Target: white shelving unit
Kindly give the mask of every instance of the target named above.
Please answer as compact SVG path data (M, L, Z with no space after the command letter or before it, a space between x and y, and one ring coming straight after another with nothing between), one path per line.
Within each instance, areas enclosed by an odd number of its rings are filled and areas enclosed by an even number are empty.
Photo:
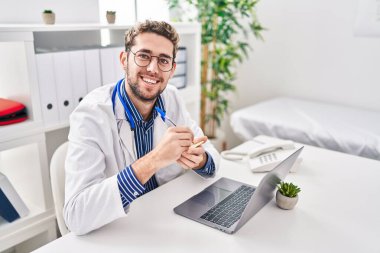
M29 137L22 134L18 137L14 137L13 139L1 140L0 145L0 166L1 172L7 176L14 187L26 204L30 211L28 215L11 223L9 223L2 219L0 221L0 251L15 246L15 252L25 252L31 249L30 246L21 243L34 237L40 238L35 246L39 246L56 238L56 231L55 218L51 193L49 175L47 154L44 133L30 133ZM1 137L4 137L0 129Z
M61 53L73 54L81 50L118 50L124 46L124 32L131 26L90 24L70 24L66 25L0 25L0 90L0 97L12 99L22 102L27 106L29 119L21 123L5 126L0 126L0 171L7 176L30 210L29 215L13 222L9 223L0 218L0 252L11 249L16 252L28 252L56 238L56 227L54 209L51 191L49 169L50 157L58 145L65 141L69 125L67 116L62 117L54 123L48 121L44 115L44 96L41 73L52 74L41 71L38 57L47 54ZM186 68L187 86L180 91L193 118L199 122L200 82L200 28L199 24L181 23L173 23L181 37L180 46L187 48L187 61ZM100 73L102 85L106 77L105 73ZM102 65L102 58L99 53L99 64Z

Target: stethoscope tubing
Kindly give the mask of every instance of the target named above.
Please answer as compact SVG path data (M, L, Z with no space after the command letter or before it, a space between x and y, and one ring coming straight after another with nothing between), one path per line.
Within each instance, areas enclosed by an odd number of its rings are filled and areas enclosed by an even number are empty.
M122 99L121 89L125 79L123 78L118 81L112 93L111 101L112 99L113 111L115 115L115 110L116 94L122 104L125 112L125 115L129 122L130 122L131 128L133 131L135 128L135 123L133 120L132 114L130 110L128 108L123 98ZM155 109L160 115L161 119L165 122L166 118L166 111L163 110L158 107L155 107Z

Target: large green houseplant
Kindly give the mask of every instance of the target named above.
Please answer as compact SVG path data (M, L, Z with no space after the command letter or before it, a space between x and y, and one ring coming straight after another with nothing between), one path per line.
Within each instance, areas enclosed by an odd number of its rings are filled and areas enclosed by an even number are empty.
M248 56L248 52L251 48L249 44L250 34L253 34L256 38L261 38L261 32L263 29L256 17L256 6L259 0L168 0L170 8L181 8L181 4L186 4L195 7L197 13L196 20L202 24L202 34L201 38L202 48L201 86L202 84L201 107L201 127L207 136L211 138L216 137L216 130L229 106L229 102L227 98L228 92L236 90L233 82L236 76L237 64L242 61Z

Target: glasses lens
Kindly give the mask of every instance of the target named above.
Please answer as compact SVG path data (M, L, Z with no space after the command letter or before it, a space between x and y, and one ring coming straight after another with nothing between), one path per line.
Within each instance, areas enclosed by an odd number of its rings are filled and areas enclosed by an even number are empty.
M149 65L153 57L157 58L157 60L158 68L162 71L167 72L171 70L173 66L173 61L171 58L165 57L152 56L148 53L138 51L140 52L136 52L135 55L134 59L136 64L141 67L145 67Z
M147 53L141 52L137 52L135 55L135 62L138 66L143 67L148 66L151 61L151 55Z
M171 70L173 65L173 62L171 58L163 57L158 57L158 66L162 72L163 71L166 72Z

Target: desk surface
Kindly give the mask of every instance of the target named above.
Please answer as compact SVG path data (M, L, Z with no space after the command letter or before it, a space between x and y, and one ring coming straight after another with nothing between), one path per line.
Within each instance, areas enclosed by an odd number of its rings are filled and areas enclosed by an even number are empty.
M235 235L229 235L209 227L177 215L173 212L173 208L222 176L245 182L257 186L264 174L252 174L245 164L223 160L217 177L210 180L204 180L190 172L135 200L127 216L85 236L76 236L71 233L44 246L36 252L151 252L297 252L380 252L380 182L380 162L368 159L308 146L305 147L301 155L304 159L297 173L289 174L286 179L299 185L302 190L299 201L295 209L289 211L280 209L276 205L274 199L249 221Z

